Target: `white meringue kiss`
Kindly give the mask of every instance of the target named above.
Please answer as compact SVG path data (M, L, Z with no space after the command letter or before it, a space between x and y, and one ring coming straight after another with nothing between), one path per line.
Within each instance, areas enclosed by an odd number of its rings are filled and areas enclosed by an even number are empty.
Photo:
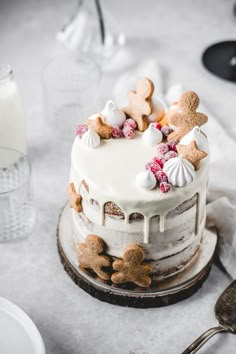
M184 145L188 145L191 141L195 140L197 144L199 150L201 150L207 153L209 153L209 146L207 138L201 131L199 126L196 126L180 140L179 144Z
M163 139L163 135L161 131L160 130L156 128L154 123L151 123L148 128L144 131L142 138L144 143L149 146L157 145L157 144L161 143L162 139Z
M83 134L82 139L82 141L83 145L89 148L93 149L99 146L100 144L100 136L94 131L93 131L91 127L89 127L87 132Z
M125 114L121 109L116 108L116 107L113 101L109 100L106 104L104 108L101 112L102 116L103 116L106 123L112 126L117 126L121 127L124 123L126 119L126 115Z
M163 170L166 174L170 183L174 186L177 187L183 187L191 183L193 180L196 174L194 167L189 161L181 157L176 157L168 160L165 164L163 168Z
M136 183L138 187L144 189L148 191L149 190L153 189L156 185L157 181L156 182L156 178L153 173L149 170L145 170L140 172L139 172L136 177Z
M145 190L149 190L153 189L156 185L156 179L152 172L149 170L146 170L139 172L136 177L136 183L138 187Z
M163 117L165 113L166 107L164 103L159 99L155 98L152 98L152 114L151 114L148 116L148 120L149 122L160 121Z

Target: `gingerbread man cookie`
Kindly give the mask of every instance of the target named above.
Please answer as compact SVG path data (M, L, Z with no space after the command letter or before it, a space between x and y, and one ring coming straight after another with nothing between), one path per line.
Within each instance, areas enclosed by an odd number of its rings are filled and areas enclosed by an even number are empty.
M148 121L147 116L152 113L152 104L151 99L154 89L154 85L152 81L146 78L145 78L138 81L137 87L136 91L130 91L128 95L128 106L122 109L123 111L137 122L138 128L139 131L143 131L147 129L148 125Z
M152 266L148 264L142 264L144 257L144 251L142 247L137 245L129 245L125 250L123 255L123 259L118 259L113 262L113 268L116 272L112 274L111 279L113 283L120 284L131 282L141 287L149 287L151 283L151 279L150 275L152 270Z
M75 188L74 183L70 183L68 188L67 190L69 201L70 207L75 209L78 213L82 211L82 207L81 203L82 197L76 192Z
M207 155L207 153L198 149L195 139L188 144L189 145L184 145L178 144L177 147L176 147L179 154L181 156L191 162L196 170L198 170L200 167L200 160L206 157Z
M105 267L109 267L111 265L111 261L109 257L104 254L106 245L101 237L91 234L86 237L85 243L80 243L78 247L78 254L79 262L82 267L92 269L101 279L106 280L110 280L110 275L101 268Z
M91 126L92 129L103 139L110 139L112 135L112 133L113 127L105 123L104 122L102 118L99 114L97 114L92 116L90 117L92 118L88 118L85 122L86 125Z
M199 104L199 97L195 92L191 91L187 91L181 95L178 105L179 112L171 112L171 115L169 117L169 123L177 128L169 135L167 139L168 141L173 140L180 141L180 139L190 131L191 131L193 127L197 125L200 126L207 122L208 118L205 114L196 111Z

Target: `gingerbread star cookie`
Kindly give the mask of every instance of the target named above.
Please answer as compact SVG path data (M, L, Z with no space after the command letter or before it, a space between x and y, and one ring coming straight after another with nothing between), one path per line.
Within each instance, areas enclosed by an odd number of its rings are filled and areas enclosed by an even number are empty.
M152 271L152 266L149 264L143 264L144 256L144 251L142 247L137 245L129 245L125 250L123 255L123 259L118 259L114 261L112 265L114 270L117 272L113 273L111 279L113 283L120 284L131 282L141 287L149 287L151 283L151 279L150 275Z
M128 106L122 109L123 111L137 122L138 128L139 131L143 131L147 129L148 125L148 121L147 116L152 113L152 104L151 99L154 89L154 85L152 81L146 78L142 78L138 82L136 91L130 91L128 95Z
M192 130L193 127L197 125L200 126L207 122L208 118L205 114L196 111L199 104L199 97L195 92L191 91L186 91L180 98L178 104L178 108L181 112L171 112L168 118L169 123L177 128L169 135L167 139L168 141L173 140L180 141L182 137Z
M74 183L70 183L68 188L67 190L69 201L70 207L75 209L78 213L82 211L82 207L81 203L82 197L76 192L75 188Z
M201 160L207 156L207 153L198 149L195 139L188 144L189 145L184 145L178 144L177 146L177 150L180 156L181 156L191 162L196 170L198 170L200 167L200 160Z
M91 234L86 237L85 243L80 243L78 247L78 256L79 262L82 267L92 269L101 279L106 280L110 280L110 275L101 268L105 267L109 267L111 265L111 261L109 257L104 254L106 245L101 237Z
M98 113L96 116L89 118L85 121L85 125L86 124L92 128L102 139L110 139L112 135L112 133L113 127L105 123L104 122L102 118Z

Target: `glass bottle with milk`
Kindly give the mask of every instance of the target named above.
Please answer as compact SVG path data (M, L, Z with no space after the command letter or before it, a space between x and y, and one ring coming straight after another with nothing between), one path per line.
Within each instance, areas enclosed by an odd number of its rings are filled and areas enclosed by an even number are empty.
M0 65L0 146L14 149L26 154L27 150L26 146L25 117L21 97L19 93L17 85L13 78L13 72L12 68L8 65Z

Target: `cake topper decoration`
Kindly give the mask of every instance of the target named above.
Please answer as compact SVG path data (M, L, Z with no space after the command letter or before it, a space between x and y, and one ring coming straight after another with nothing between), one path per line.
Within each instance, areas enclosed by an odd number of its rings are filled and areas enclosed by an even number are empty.
M165 107L164 103L160 100L154 97L153 96L151 100L152 104L152 112L148 117L148 121L151 122L158 122L164 117L165 111Z
M188 145L184 145L178 144L177 146L177 150L179 154L180 155L184 158L186 159L194 165L195 170L198 170L200 167L200 160L206 157L207 155L207 153L203 151L199 150L197 144L195 140L192 140Z
M87 132L83 134L82 139L83 145L89 148L91 148L93 149L99 146L100 144L100 137L89 125L89 128Z
M86 124L92 128L102 139L110 139L112 135L112 133L113 127L105 123L104 122L102 118L99 114L96 114L91 116L85 121L85 125Z
M191 141L195 140L199 149L207 153L209 153L209 147L207 138L205 134L201 131L199 126L196 126L180 140L179 144L184 145L188 145Z
M85 124L81 124L77 126L76 131L76 135L78 138L82 138L83 134L87 132L88 130L88 126Z
M74 183L70 183L68 188L67 190L69 201L70 207L74 209L78 213L82 211L82 207L81 203L82 197L76 192L75 188Z
M175 103L174 101L167 112L160 121L161 126L166 126L170 123L169 122L171 115L175 114L175 112L180 112L179 108L178 107L178 102L176 101Z
M124 125L123 130L122 129L123 134L126 139L130 139L134 138L135 134L135 129L134 129L129 125Z
M136 121L138 125L138 130L142 132L147 129L148 125L148 120L147 116L152 113L152 106L151 97L153 93L154 89L154 85L152 81L146 78L138 80L138 82L136 91L130 91L128 95L128 106L123 109L125 113Z
M183 187L192 182L194 178L196 173L192 164L187 160L181 157L176 157L167 161L164 166L163 170L166 174L168 178L168 180L173 186L178 187Z
M108 100L103 110L102 109L101 114L104 118L104 121L108 124L112 126L116 126L121 127L124 123L126 119L125 113L120 109L117 108L112 100Z
M112 274L111 279L113 283L118 284L123 284L129 282L131 282L141 287L145 287L145 288L150 286L152 281L150 275L152 271L152 266L149 264L143 264L144 256L144 251L142 247L138 245L129 245L125 250L123 254L123 259L118 259L113 262L112 267L116 272Z
M208 119L206 115L202 113L196 112L196 110L199 104L199 97L195 92L191 91L187 91L181 95L180 99L178 103L178 107L180 110L180 112L174 111L170 115L168 121L169 125L176 127L174 131L167 137L168 141L173 139L179 141L180 141L182 137L192 130L193 127L197 125L200 126L206 123Z
M78 254L79 262L82 267L92 269L101 279L106 280L110 280L110 275L101 268L105 267L109 267L111 265L111 261L109 257L104 254L106 246L102 238L101 237L91 234L86 237L85 242L78 245Z
M151 171L150 169L146 170L145 170L138 173L136 177L136 183L138 187L145 190L149 190L153 189L156 185L156 179L154 175Z
M117 139L121 139L119 138L123 137L123 133L120 127L118 126L113 126L112 134L112 138Z
M151 123L148 128L148 130L147 128L143 134L142 138L144 143L149 146L157 145L157 144L161 143L161 142L163 138L162 132L158 129L156 128L155 123Z

